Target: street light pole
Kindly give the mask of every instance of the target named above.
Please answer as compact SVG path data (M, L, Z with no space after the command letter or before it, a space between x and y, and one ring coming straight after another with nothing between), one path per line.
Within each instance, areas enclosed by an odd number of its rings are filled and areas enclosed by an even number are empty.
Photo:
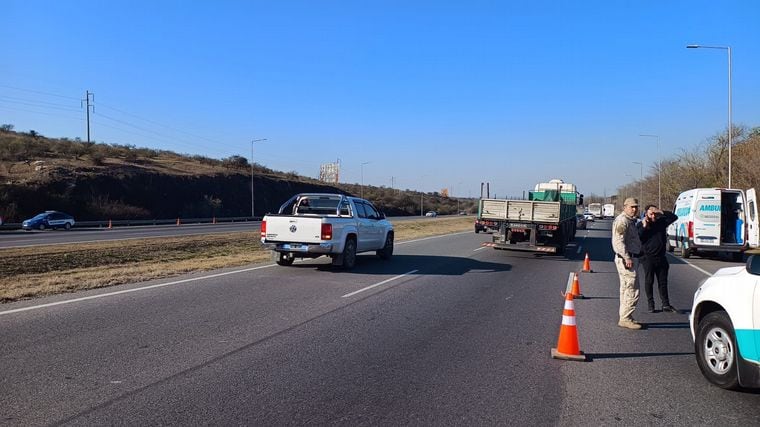
M728 188L731 188L732 184L732 51L730 46L706 46L693 44L685 46L688 48L699 48L716 49L727 50L728 58L728 163L729 161L728 170Z
M643 162L638 162L634 161L633 164L636 164L640 165L640 174L639 193L639 203L643 203Z
M662 210L661 191L661 166L660 143L660 138L658 135L644 134L640 134L639 137L652 137L657 139L657 156L658 162L657 160L658 168L657 166L658 176L658 207Z
M361 164L361 198L364 198L363 193L364 182L363 181L363 166L366 164L372 163L370 162L364 162L362 163Z
M251 214L252 220L255 215L255 208L254 187L254 166L253 168L254 162L253 157L254 143L256 142L267 141L266 137L261 139L255 139L251 141L251 162L250 160L251 168Z

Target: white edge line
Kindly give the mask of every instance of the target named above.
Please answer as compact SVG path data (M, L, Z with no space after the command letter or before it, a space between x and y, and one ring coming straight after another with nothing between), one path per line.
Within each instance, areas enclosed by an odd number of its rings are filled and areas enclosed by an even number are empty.
M0 312L0 315L10 314L55 306L60 305L107 297L134 292L151 289L169 286L201 280L213 278L240 273L272 267L276 264L270 264L268 265L260 266L238 270L198 277L163 283L118 291L95 295L67 300L15 309Z
M697 266L682 258L678 258L673 255L669 253L666 255L668 255L680 261L684 262L693 268L708 276L712 276L713 274Z
M418 270L415 269L406 273L393 277L377 283L358 290L342 296L344 298L350 297L359 293L376 287L392 281L406 276L417 272Z
M268 265L255 267L210 275L147 286L119 291L62 301L26 307L4 311L0 311L0 316L3 315L33 310L72 303L101 298L145 290L163 287L200 280L218 277L272 267L276 264L270 264ZM399 242L395 243L398 245L454 235L470 233L468 232L462 232L422 238L421 239ZM417 269L410 272L387 280L350 294L342 296L347 297L373 287L377 286L418 271ZM122 240L132 240L131 239L120 239Z

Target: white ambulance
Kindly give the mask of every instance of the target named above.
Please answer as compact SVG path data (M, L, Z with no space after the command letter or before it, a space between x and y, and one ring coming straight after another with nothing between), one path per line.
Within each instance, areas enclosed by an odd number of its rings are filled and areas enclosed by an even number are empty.
M710 252L733 252L735 260L741 260L743 252L750 247L758 247L759 239L757 199L755 189L749 189L746 193L742 190L736 189L708 188L699 188L682 192L677 199L673 211L679 219L667 228L667 247L670 252L679 247L683 257L687 258L695 254Z

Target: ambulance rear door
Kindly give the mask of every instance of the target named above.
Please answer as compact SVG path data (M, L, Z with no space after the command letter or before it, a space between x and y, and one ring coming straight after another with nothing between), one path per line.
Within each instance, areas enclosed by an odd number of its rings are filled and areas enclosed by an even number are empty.
M721 239L721 189L703 189L698 192L694 207L693 224L693 243L698 246L719 246Z
M755 189L753 188L747 190L747 208L748 212L746 217L748 234L747 236L749 247L756 248L760 247L760 231L758 213L757 197Z

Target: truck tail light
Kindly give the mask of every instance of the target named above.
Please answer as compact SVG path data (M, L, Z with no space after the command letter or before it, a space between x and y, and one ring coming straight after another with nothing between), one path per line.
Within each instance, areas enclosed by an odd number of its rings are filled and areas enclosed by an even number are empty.
M688 224L687 230L688 236L688 238L693 239L694 235L693 225L693 221L689 221Z
M262 239L266 237L266 221L262 221L261 224L261 228L260 235Z
M321 239L324 240L332 240L332 224L328 224L324 223L321 226Z

